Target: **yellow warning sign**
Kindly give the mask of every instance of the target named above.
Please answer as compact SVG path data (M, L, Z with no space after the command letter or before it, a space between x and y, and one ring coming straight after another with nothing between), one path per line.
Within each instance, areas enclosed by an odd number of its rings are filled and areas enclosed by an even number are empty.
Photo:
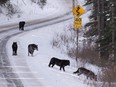
M72 11L75 15L79 17L83 14L84 14L85 10L79 5L72 10Z
M78 18L78 17L74 19L74 26L75 30L77 28L82 28L82 18Z

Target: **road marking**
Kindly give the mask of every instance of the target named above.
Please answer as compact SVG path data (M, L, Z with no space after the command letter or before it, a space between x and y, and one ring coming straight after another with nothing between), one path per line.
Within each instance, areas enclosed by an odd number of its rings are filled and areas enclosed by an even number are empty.
M37 72L7 72L10 73L39 73Z
M17 79L22 80L35 80L33 79L40 80L44 78L0 78L0 80L10 79L10 80L14 79L12 80L19 80Z
M0 68L28 68L30 67L24 66L0 66Z

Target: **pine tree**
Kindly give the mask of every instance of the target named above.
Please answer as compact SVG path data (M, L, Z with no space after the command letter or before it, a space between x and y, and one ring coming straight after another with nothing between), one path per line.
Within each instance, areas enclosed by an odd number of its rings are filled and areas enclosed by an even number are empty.
M115 42L116 41L115 38L116 38L115 34L116 34L115 30L116 30L114 26L116 25L115 19L116 15L115 11L116 7L115 5L116 1L114 0L109 0L111 1L105 0L103 0L102 5L103 8L102 13L103 16L99 19L102 19L102 21L104 17L104 21L103 24L101 20L101 23L100 23L102 27L100 29L100 37L98 41L99 41L98 43L100 44L100 48L101 58L103 58L109 62L109 60L113 62L116 62L115 57L116 57L115 54L115 45L116 47ZM103 29L103 25L104 23L104 27Z
M115 20L116 16L116 1L114 0L96 0L90 1L92 0L87 0L86 4L84 5L88 5L92 4L93 8L92 9L92 13L89 18L90 18L90 22L85 25L85 27L88 27L89 29L86 33L85 35L89 37L96 35L99 37L96 42L97 45L98 43L98 47L100 56L101 59L106 60L108 61L111 55L113 55L113 61L115 61L116 62L116 37L115 33L116 35L116 28L115 30L116 22Z
M88 22L85 26L85 28L89 27L89 30L84 34L88 37L92 37L90 36L98 35L97 28L97 11L96 13L97 9L97 5L96 1L92 0L94 1L90 0L86 0L86 2L84 6L92 5L93 7L90 9L92 13L89 17L90 21L91 22Z
M111 17L110 26L111 24L110 28L112 32L112 58L114 63L112 63L116 65L116 26L115 28L116 24L116 0L111 0L111 4L110 2L111 8Z
M110 26L108 24L110 20L109 15L110 17L109 11L110 11L108 2L109 4L109 1L105 0L98 0L98 4L97 2L98 6L98 32L99 40L98 38L97 43L99 46L100 59L101 57L103 61L106 60L110 59L109 58L109 46L110 48L109 44L111 43L109 43L111 38L110 37L111 34L108 32L110 32L108 28Z

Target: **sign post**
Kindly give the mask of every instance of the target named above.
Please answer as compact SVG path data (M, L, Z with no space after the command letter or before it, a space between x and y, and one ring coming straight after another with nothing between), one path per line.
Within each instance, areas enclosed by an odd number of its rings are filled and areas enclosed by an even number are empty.
M78 29L82 28L82 19L80 18L79 17L85 12L83 8L79 5L76 7L75 6L75 0L71 1L73 2L73 10L72 11L74 15L75 13L74 18L74 28L77 32L77 42L76 55L76 60L77 62L78 50Z

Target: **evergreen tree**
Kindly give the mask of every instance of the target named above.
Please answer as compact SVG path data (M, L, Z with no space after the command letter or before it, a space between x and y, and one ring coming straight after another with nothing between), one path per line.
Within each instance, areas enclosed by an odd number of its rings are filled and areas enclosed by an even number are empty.
M89 18L90 18L90 22L85 25L85 29L87 26L89 29L86 33L85 35L88 37L90 37L96 35L99 37L96 42L97 45L98 43L99 55L100 53L100 58L104 60L102 61L106 60L108 61L111 55L113 55L112 58L113 56L113 61L115 61L116 63L116 37L115 33L116 35L116 28L115 30L116 22L116 5L115 7L116 3L116 0L96 0L90 1L92 0L85 0L88 1L84 4L86 5L90 5L91 3L93 7L92 9L92 13Z
M110 26L111 24L110 28L112 32L112 58L114 63L112 63L116 65L116 26L115 28L116 24L116 0L111 0L110 4L111 8L111 17Z
M90 9L92 14L89 16L90 21L85 25L85 28L89 27L89 30L84 34L88 37L92 37L90 36L98 35L98 34L97 30L98 32L97 27L97 2L93 0L94 1L90 0L86 0L86 2L84 6L92 5L92 8Z

